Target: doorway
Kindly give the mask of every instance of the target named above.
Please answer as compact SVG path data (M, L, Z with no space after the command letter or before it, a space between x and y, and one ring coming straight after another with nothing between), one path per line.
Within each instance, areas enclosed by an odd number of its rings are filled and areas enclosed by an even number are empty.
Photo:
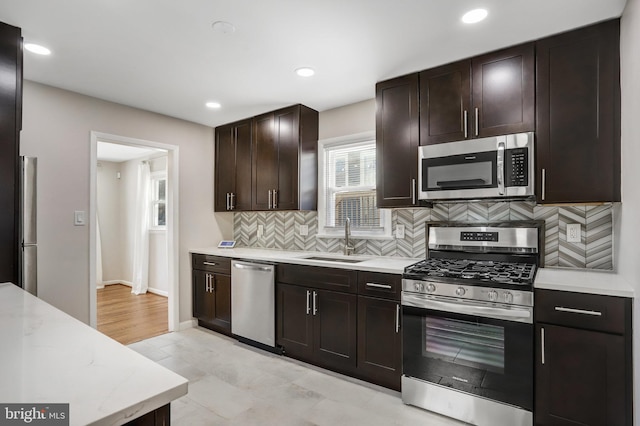
M178 146L93 132L91 136L90 209L90 254L90 321L92 326L124 344L178 329L178 278L177 233Z

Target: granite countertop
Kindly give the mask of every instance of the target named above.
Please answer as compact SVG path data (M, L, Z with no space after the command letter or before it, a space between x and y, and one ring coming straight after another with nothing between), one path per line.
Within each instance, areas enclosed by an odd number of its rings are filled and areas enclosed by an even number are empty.
M400 257L390 257L366 255L357 255L345 256L338 253L295 251L288 251L272 249L246 248L237 248L229 249L210 247L190 250L191 253L221 256L242 259L270 262L329 267L354 270L399 274L403 273L405 267L417 262L422 259ZM306 259L311 256L316 257L336 259L345 261L335 261ZM362 260L353 264L351 260Z
M612 272L578 269L569 269L539 268L537 273L534 285L535 288L567 291L614 296L629 297L634 297L634 289L623 277L618 274Z
M0 378L0 401L4 403L69 403L70 425L120 425L160 407L186 394L188 380L157 364L10 283L0 284Z

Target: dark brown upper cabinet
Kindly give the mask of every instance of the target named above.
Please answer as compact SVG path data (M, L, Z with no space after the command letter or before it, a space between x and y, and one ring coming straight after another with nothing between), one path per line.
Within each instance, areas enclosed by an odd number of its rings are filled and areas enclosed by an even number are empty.
M251 173L251 150L252 122L250 118L238 122L220 126L215 129L215 154L216 158L215 181L215 211L251 210L251 194L252 190Z
M21 127L22 97L22 38L20 29L0 22L0 70L2 70L2 79L0 83L0 203L0 267L0 282L8 282L19 283L18 235L17 218L19 213L17 176L18 175L19 137Z
M619 20L618 19L543 39L536 43L537 82L536 86L537 142L537 173L536 192L539 203L578 203L620 201L620 69L619 46Z
M533 131L535 126L534 97L534 43L527 43L421 72L420 77L420 144L424 145L448 142L474 138Z
M258 116L253 118L252 145L252 210L315 210L317 206L317 152L318 130L318 112L302 105L297 105Z
M376 121L377 203L378 207L398 207L413 206L417 204L417 173L419 134L419 103L418 74L412 74L376 84L376 102L377 106Z

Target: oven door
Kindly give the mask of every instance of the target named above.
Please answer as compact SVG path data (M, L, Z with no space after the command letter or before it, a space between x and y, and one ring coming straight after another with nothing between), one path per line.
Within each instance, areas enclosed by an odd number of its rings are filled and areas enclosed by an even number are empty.
M531 411L533 407L533 326L531 322L531 308L504 308L504 316L499 308L457 300L450 302L430 297L438 303L429 308L406 305L403 294L402 319L403 341L403 375L444 387L450 388ZM453 313L445 310L449 303L456 307ZM492 318L484 316L484 311L491 312ZM521 322L524 316L529 316L529 321ZM423 295L410 297L431 298ZM463 313L466 309L472 313Z

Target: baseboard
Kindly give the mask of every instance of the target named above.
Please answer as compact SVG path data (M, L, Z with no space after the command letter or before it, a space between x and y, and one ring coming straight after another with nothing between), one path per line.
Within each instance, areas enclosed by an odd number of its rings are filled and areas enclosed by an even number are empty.
M182 331L191 328L195 328L193 327L197 326L197 321L196 319L192 319L190 320L184 321L179 324L179 330L177 331Z
M110 285L114 285L121 284L129 287L133 287L133 283L128 281L122 280L110 280L106 281L103 281L103 285L105 286Z
M98 285L97 284L96 289L104 289L105 287L104 283L103 285Z
M155 289L151 288L148 288L147 291L154 294L165 297L168 297L168 291Z

